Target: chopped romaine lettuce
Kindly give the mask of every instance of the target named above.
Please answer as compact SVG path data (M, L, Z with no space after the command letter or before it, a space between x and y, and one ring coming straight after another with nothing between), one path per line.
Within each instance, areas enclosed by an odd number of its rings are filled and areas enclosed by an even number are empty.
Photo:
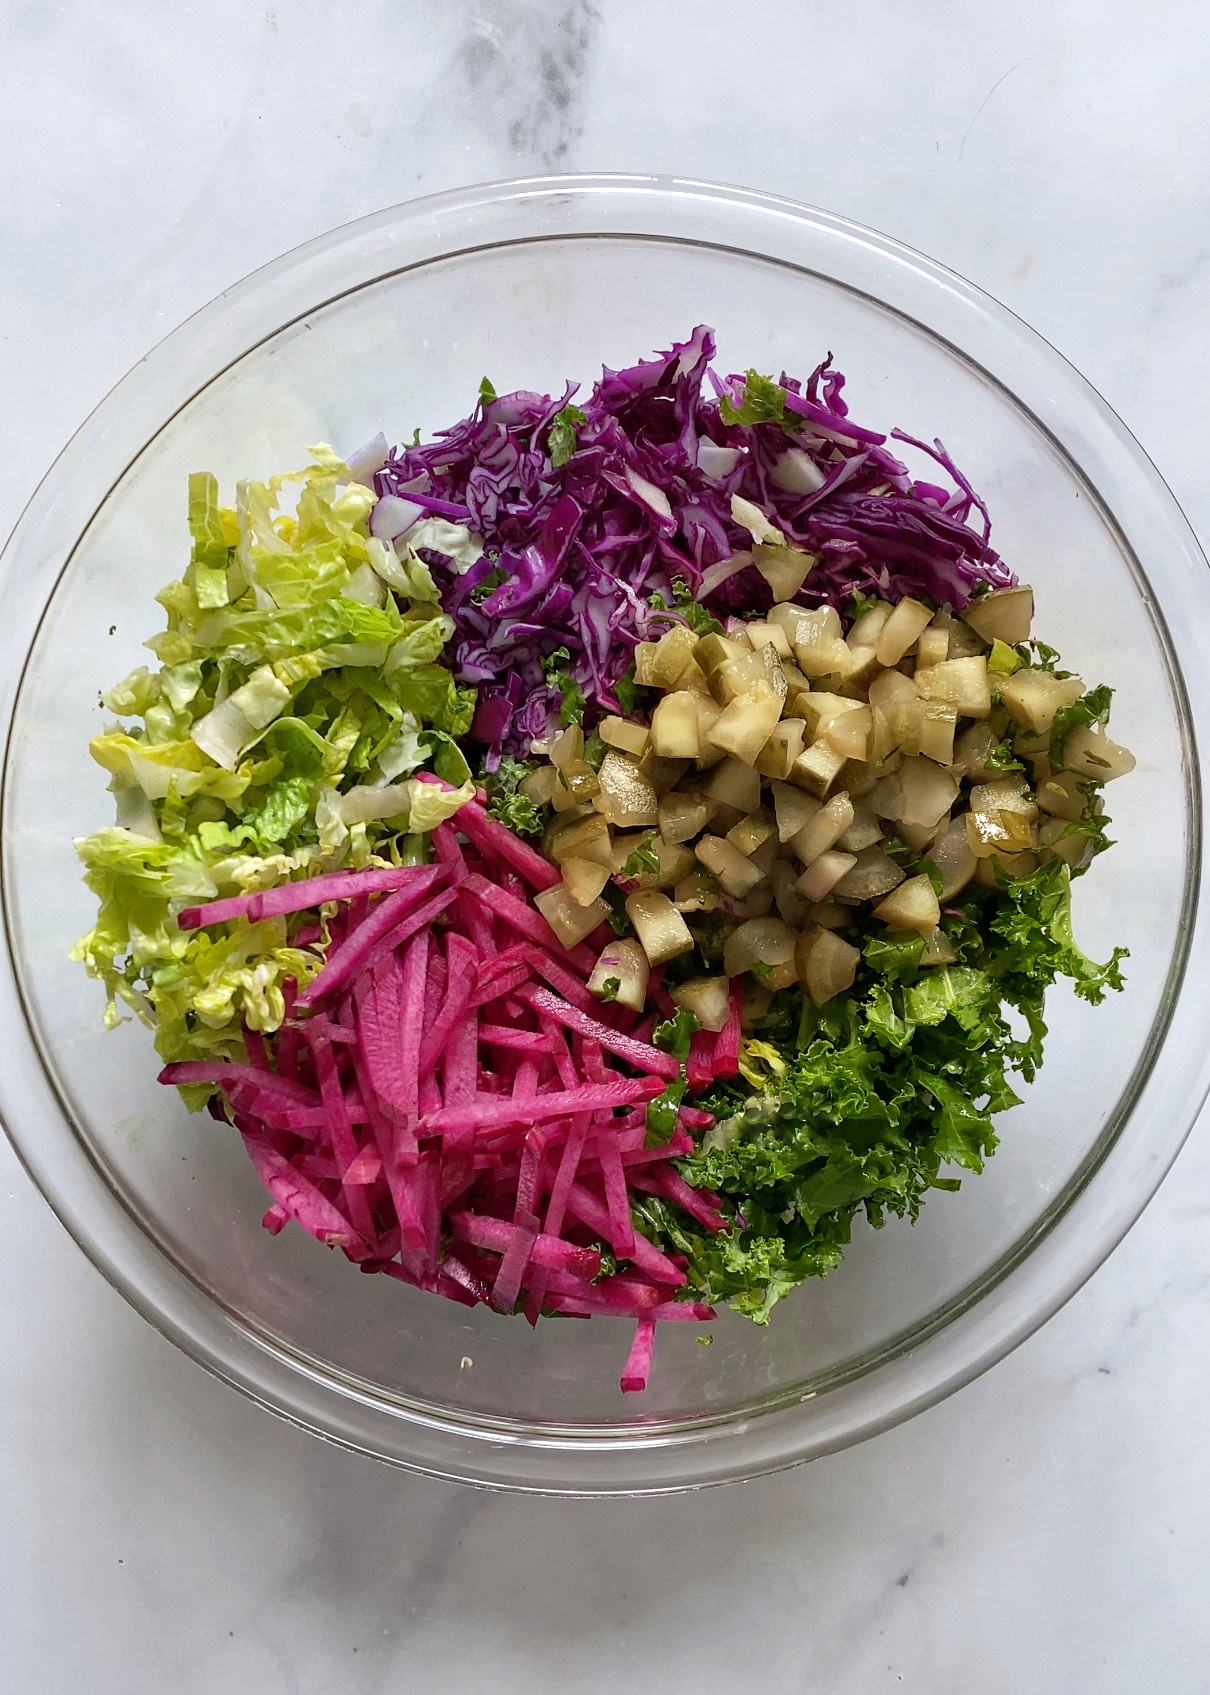
M320 953L291 945L286 923L232 925L224 938L184 937L174 923L181 906L327 869L398 862L402 835L428 831L474 795L465 762L451 739L466 732L475 706L475 689L458 685L441 660L454 623L441 611L430 571L413 548L431 545L477 558L476 543L462 527L434 518L415 526L403 559L368 533L367 519L376 499L322 443L303 472L240 484L234 509L219 506L217 480L207 472L190 477L187 508L193 554L183 576L160 593L168 627L148 642L161 668L138 667L102 698L106 709L122 721L92 739L92 756L112 775L120 821L76 844L101 910L75 954L107 987L107 1022L116 1021L120 1001L156 1026L158 1050L169 1059L239 1054L242 1024L271 1031L281 1021L283 978L302 984L323 963ZM351 822L342 815L343 795L405 780L406 809L390 818L365 816L383 808L360 803ZM440 774L457 778L453 791L413 778L436 757Z

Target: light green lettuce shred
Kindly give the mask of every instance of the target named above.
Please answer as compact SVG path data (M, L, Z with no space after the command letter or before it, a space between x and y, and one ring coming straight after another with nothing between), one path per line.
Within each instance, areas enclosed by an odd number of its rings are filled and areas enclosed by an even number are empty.
M155 1028L157 1047L166 1059L242 1056L242 1029L273 1030L284 1016L283 981L305 982L322 966L324 940L294 944L305 915L182 933L175 922L181 908L337 868L400 863L423 852L425 834L473 796L473 782L447 790L412 775L425 767L463 774L450 752L471 724L476 693L458 685L442 658L452 630L428 567L410 550L402 557L367 532L375 493L354 481L336 452L321 442L301 471L238 484L235 507L220 506L217 478L205 471L189 477L187 514L191 551L185 572L157 595L167 626L146 643L159 664L138 667L101 698L114 721L90 741L92 756L110 775L122 820L75 844L99 907L96 922L72 953L106 989L106 1023L115 1024L127 1008ZM338 803L350 788L402 784L410 802L405 816L344 824ZM472 558L483 544L468 534L457 537L461 557Z
M471 779L454 789L442 789L433 784L424 783L412 778L407 785L410 795L409 828L412 833L426 833L454 816L461 807L474 799L476 786Z

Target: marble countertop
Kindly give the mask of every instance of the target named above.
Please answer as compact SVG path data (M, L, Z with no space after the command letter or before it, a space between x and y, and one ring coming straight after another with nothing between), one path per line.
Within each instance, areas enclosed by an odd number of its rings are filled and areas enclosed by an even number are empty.
M1203 1415L1210 1388L1210 1139L1204 1119L1155 1202L1111 1261L1042 1333L960 1395L887 1436L794 1473L720 1491L650 1502L555 1502L494 1496L397 1474L283 1426L204 1374L136 1317L75 1250L0 1140L0 1525L0 1687L49 1695L368 1695L489 1685L499 1692L596 1691L634 1676L714 1692L772 1688L834 1695L901 1689L927 1695L1203 1695L1210 1686L1210 1474ZM5 94L0 106L0 534L79 420L151 344L230 282L323 229L416 194L541 169L635 170L713 178L781 192L872 224L946 262L1018 311L1088 375L1151 452L1205 541L1210 535L1207 366L1210 353L1210 114L1204 96L1210 24L1193 0L1158 0L1150 7L1044 0L993 9L953 0L824 7L818 0L526 0L252 5L65 2L0 8Z

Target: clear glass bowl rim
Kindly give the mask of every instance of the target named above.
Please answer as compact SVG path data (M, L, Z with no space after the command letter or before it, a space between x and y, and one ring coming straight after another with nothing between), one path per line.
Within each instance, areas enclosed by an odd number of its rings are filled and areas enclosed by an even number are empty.
M521 179L466 188L405 203L332 230L251 274L170 333L109 393L69 442L35 491L0 557L0 627L17 655L0 673L6 756L25 657L71 552L107 495L153 435L220 373L254 347L326 303L399 270L487 247L548 239L634 236L733 250L830 279L896 313L945 344L1023 408L1089 489L1134 561L1167 652L1185 742L1189 836L1183 952L1174 960L1151 1054L1112 1129L1030 1237L945 1319L862 1373L807 1401L776 1397L762 1410L681 1424L636 1419L607 1431L481 1421L395 1404L277 1344L223 1310L153 1243L74 1134L35 1046L8 950L0 960L0 1023L7 1061L0 1073L0 1117L22 1163L74 1240L129 1303L193 1359L270 1410L328 1440L414 1470L491 1487L555 1494L649 1494L705 1486L779 1469L855 1443L930 1406L991 1366L1045 1322L1101 1264L1148 1203L1190 1131L1210 1086L1210 1064L1192 998L1178 994L1182 981L1205 970L1210 955L1201 846L1205 787L1194 734L1210 705L1196 632L1210 622L1210 571L1174 496L1117 415L1049 344L981 290L900 243L838 216L767 194L683 179L619 175L577 175Z

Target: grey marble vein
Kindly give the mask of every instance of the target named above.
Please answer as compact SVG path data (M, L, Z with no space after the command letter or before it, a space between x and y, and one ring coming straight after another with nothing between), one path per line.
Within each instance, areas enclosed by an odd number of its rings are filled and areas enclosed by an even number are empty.
M468 7L457 58L478 122L493 136L503 134L519 164L566 170L583 129L583 84L590 68L592 45L601 18L590 0L544 0L537 5L520 0L498 0L497 5Z

